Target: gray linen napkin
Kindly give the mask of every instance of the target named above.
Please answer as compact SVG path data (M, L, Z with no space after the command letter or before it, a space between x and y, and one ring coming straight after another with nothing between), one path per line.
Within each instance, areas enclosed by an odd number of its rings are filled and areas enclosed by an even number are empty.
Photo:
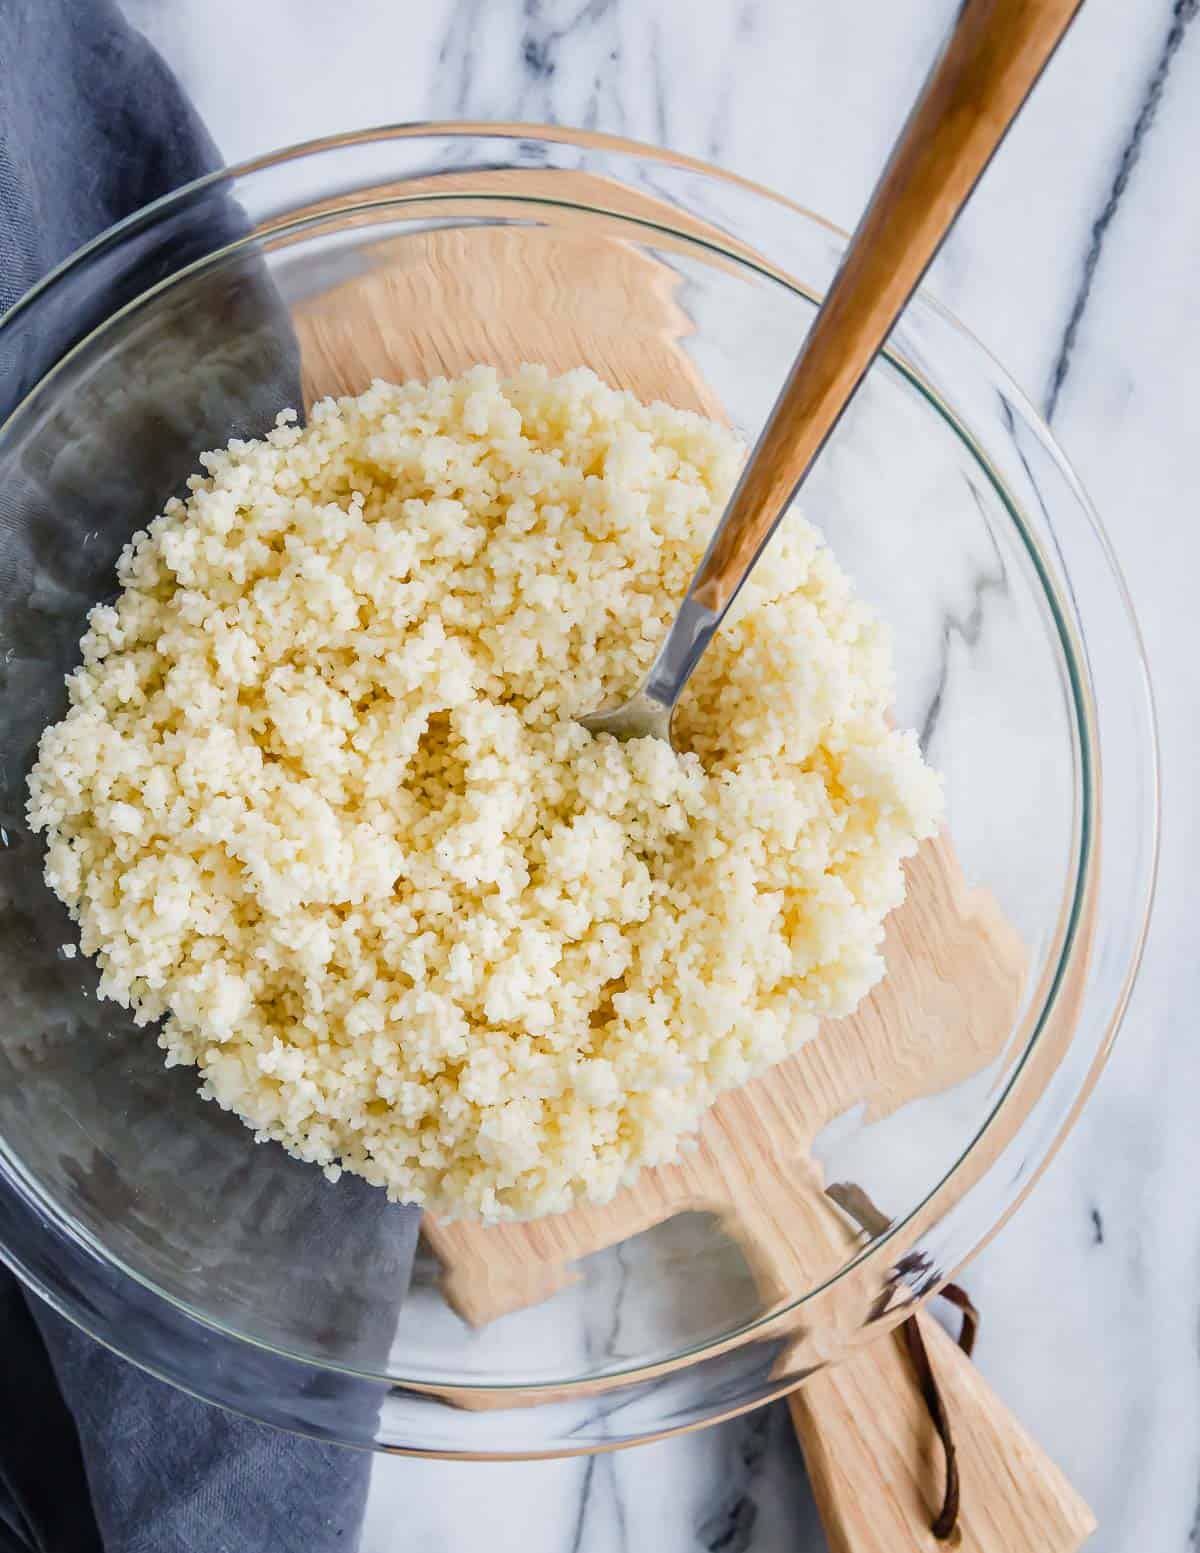
M87 1337L21 1288L0 1265L0 1553L293 1553L349 1552L358 1538L371 1458L270 1430L199 1402L136 1369ZM141 206L217 165L216 149L164 63L108 0L0 0L0 312L82 243ZM166 491L187 471L186 456L229 435L265 431L279 405L299 401L294 344L265 280L259 274L237 288L235 305L248 310L245 402L216 401L185 428L148 427L160 451ZM406 1285L419 1222L415 1211L388 1207L381 1194L346 1179L334 1190L281 1154L265 1167L267 1184L304 1170L298 1238L337 1259L369 1252L398 1292ZM69 598L76 549L69 536L104 519L72 502L70 461L0 493L0 571ZM54 359L96 320L70 308L49 323L33 347L0 342L0 419ZM53 906L34 874L31 848L0 856L0 942L33 942L29 925ZM52 996L14 953L0 954L7 1010L20 1007L34 1020ZM42 665L25 701L28 726L6 729L11 763L44 722L53 654L41 646L28 660ZM262 1171L238 1168L214 1186L227 1213L252 1210ZM155 278L156 255L148 247L145 270L114 277L112 294L92 298L98 316ZM236 229L240 213L220 191L189 217L210 245L214 220ZM364 1353L386 1352L392 1313L372 1308L356 1319ZM101 1159L79 1159L81 1189L97 1195L121 1189L103 1175ZM111 1083L116 1104L129 1080L128 1058L105 1069L99 1042L94 1083ZM117 522L127 522L119 490L104 493ZM142 1031L146 1062L158 1065L151 1037ZM174 264L190 235L182 229L173 248Z

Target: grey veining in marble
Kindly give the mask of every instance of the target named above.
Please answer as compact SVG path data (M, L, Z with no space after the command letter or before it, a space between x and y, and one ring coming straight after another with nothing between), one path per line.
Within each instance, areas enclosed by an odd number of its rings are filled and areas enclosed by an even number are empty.
M1167 88L1173 63L1199 7L1196 0L1175 0L1172 17L1159 54L1147 83L1128 137L1121 149L1109 195L1092 226L1089 244L1082 263L1078 289L1071 305L1042 405L1043 414L1048 423L1053 423L1059 397L1071 367L1073 349L1082 326L1091 296L1093 281L1102 259L1105 239L1120 210L1122 199L1129 187L1155 121L1160 103Z
M1200 1077L1194 878L1199 857L1200 670L1194 601L1200 558L1194 387L1200 343L1200 178L1200 35L1196 0L1092 0L937 263L930 288L991 347L1048 417L1104 517L1142 618L1159 700L1166 779L1164 862L1156 922L1142 979L1110 1068L1063 1153L1020 1214L971 1268L968 1283L986 1315L978 1360L994 1384L1090 1499L1101 1520L1095 1553L1186 1553L1200 1544ZM552 119L662 142L772 185L842 224L851 226L955 6L947 0L571 0L178 0L124 0L128 10L174 64L231 160L336 129L421 117ZM507 1466L380 1461L364 1551L489 1549L494 1553L785 1553L823 1545L785 1411L776 1408L697 1435L608 1458ZM956 605L957 629L969 636L990 584Z

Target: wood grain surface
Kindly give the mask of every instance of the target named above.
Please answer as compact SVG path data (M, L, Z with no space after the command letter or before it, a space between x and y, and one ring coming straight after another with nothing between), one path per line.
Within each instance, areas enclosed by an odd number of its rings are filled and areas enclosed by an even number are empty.
M875 1119L1003 1061L1028 974L1025 949L991 897L968 887L946 836L924 846L908 868L908 900L887 923L887 977L853 1017L824 1027L814 1041L751 1085L723 1096L704 1122L697 1149L676 1166L646 1171L612 1203L519 1225L425 1222L425 1235L444 1266L444 1294L468 1321L479 1325L549 1297L573 1280L578 1259L692 1208L717 1213L740 1244L767 1303L780 1306L839 1268L861 1238L828 1196L810 1151L813 1139L829 1122L859 1104ZM613 384L716 417L723 412L685 349L690 325L672 269L636 244L598 233L567 211L554 231L488 226L446 228L380 241L364 274L292 312L302 347L306 398L361 390L377 375L398 381L459 372L478 361L509 369L533 359L559 371L585 363ZM931 1546L928 1521L940 1493L938 1444L893 1335L887 1334L840 1364L812 1376L794 1397L793 1413L835 1553L894 1553ZM1071 1553L1093 1526L1088 1509L937 1325L923 1316L936 1368L961 1430L965 1510L959 1547L981 1553ZM638 215L652 214L653 202L582 175L529 173L520 186L535 196L549 188L583 205L599 196ZM587 309L572 309L572 294L587 286Z
M900 1333L890 1332L850 1359L815 1373L788 1398L831 1553L930 1553L948 1546L933 1537L929 1525L941 1502L945 1472L941 1446L913 1380ZM1096 1528L1095 1518L1061 1471L1016 1420L932 1315L917 1316L953 1427L962 1492L959 1526L952 1545L961 1553L1074 1553Z

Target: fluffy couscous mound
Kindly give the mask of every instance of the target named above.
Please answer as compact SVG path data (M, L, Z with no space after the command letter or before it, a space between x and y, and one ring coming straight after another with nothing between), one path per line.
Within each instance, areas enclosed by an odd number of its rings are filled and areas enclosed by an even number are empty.
M882 921L903 897L902 861L937 825L941 790L911 735L890 727L891 669L887 637L807 523L787 519L699 669L676 721L682 755L657 742L592 738L573 717L630 691L649 665L736 478L742 454L732 433L699 417L612 390L584 369L556 378L531 366L504 380L482 367L453 382L373 386L359 397L318 403L304 428L287 412L269 437L202 456L203 476L128 546L119 563L120 597L92 611L65 719L45 732L30 783L30 822L48 835L46 878L80 922L82 950L100 962L102 994L161 1024L167 1063L197 1066L204 1093L301 1158L362 1175L397 1199L489 1218L534 1216L609 1197L641 1166L671 1160L714 1098L797 1049L823 1019L848 1013L881 976Z

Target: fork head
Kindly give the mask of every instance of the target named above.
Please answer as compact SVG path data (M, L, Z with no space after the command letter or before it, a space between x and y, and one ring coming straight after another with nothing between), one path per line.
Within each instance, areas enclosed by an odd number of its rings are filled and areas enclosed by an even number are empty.
M595 712L579 717L578 721L593 734L609 734L622 741L648 737L659 738L670 744L673 707L657 700L642 687L627 701L615 707Z

